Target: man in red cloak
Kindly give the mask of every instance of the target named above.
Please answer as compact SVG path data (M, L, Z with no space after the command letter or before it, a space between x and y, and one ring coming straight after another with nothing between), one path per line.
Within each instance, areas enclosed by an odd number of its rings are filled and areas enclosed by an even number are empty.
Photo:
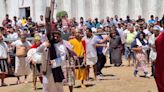
M157 55L155 67L155 79L158 89L159 92L164 92L164 32L161 32L157 39L156 40L155 44L156 46Z

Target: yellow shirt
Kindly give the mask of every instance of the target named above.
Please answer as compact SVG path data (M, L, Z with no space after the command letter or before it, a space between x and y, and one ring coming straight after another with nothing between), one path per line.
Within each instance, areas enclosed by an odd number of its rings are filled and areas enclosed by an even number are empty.
M26 19L22 19L21 24L22 22L23 27L27 22Z
M138 32L134 32L132 33L128 31L127 33L126 44L127 46L131 46L132 43L136 37L137 33Z
M77 39L72 39L68 41L70 42L70 43L73 47L74 52L76 53L78 57L84 57L84 49L82 43L82 41L78 41Z

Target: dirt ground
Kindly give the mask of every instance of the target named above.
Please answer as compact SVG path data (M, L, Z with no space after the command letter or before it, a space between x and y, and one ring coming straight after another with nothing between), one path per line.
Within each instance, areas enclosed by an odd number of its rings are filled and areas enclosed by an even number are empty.
M107 62L106 66L103 70L104 77L100 80L94 81L89 81L85 82L85 83L87 87L85 88L80 88L80 82L78 81L76 81L76 84L74 88L74 92L157 92L157 88L153 77L149 78L147 78L143 77L143 73L141 72L139 72L140 77L134 77L133 74L134 67L127 67L127 63L124 59L123 66L119 67L111 67L109 64L109 62ZM13 84L16 82L16 78L8 78L5 80L8 85L9 83L9 86L5 87L0 87L0 92L37 92L41 92L41 88L42 88L40 83L38 81L37 86L39 88L35 91L32 88L32 77L31 75L28 77L29 83L25 84L21 84L17 85ZM69 92L68 87L64 87L64 92ZM91 72L90 76L92 77L93 73L91 68ZM150 68L149 66L149 70L150 72ZM24 79L22 78L21 78L22 80Z

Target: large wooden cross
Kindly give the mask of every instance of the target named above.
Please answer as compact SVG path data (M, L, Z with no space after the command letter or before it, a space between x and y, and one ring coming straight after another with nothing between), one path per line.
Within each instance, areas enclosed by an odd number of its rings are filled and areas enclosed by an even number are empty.
M46 7L45 17L45 21L46 25L45 25L47 33L46 31L46 34L49 41L51 37L51 32L52 28L51 30L51 24L53 19L54 9L55 0L51 0L51 2L50 7ZM50 55L49 50L46 51L48 51L47 54L48 52L47 56L47 60L46 69L43 73L44 74L46 74L48 66L50 60L49 56L50 57L49 53ZM54 53L55 53L55 52L54 51Z
M51 2L50 7L46 7L45 18L46 25L47 35L50 35L51 33L51 25L53 18L54 10L55 0L51 0Z

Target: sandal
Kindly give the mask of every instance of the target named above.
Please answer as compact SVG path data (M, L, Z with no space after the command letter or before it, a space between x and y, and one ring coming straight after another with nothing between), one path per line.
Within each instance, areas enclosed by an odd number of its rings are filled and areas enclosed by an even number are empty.
M8 86L8 85L4 83L3 82L1 86Z

